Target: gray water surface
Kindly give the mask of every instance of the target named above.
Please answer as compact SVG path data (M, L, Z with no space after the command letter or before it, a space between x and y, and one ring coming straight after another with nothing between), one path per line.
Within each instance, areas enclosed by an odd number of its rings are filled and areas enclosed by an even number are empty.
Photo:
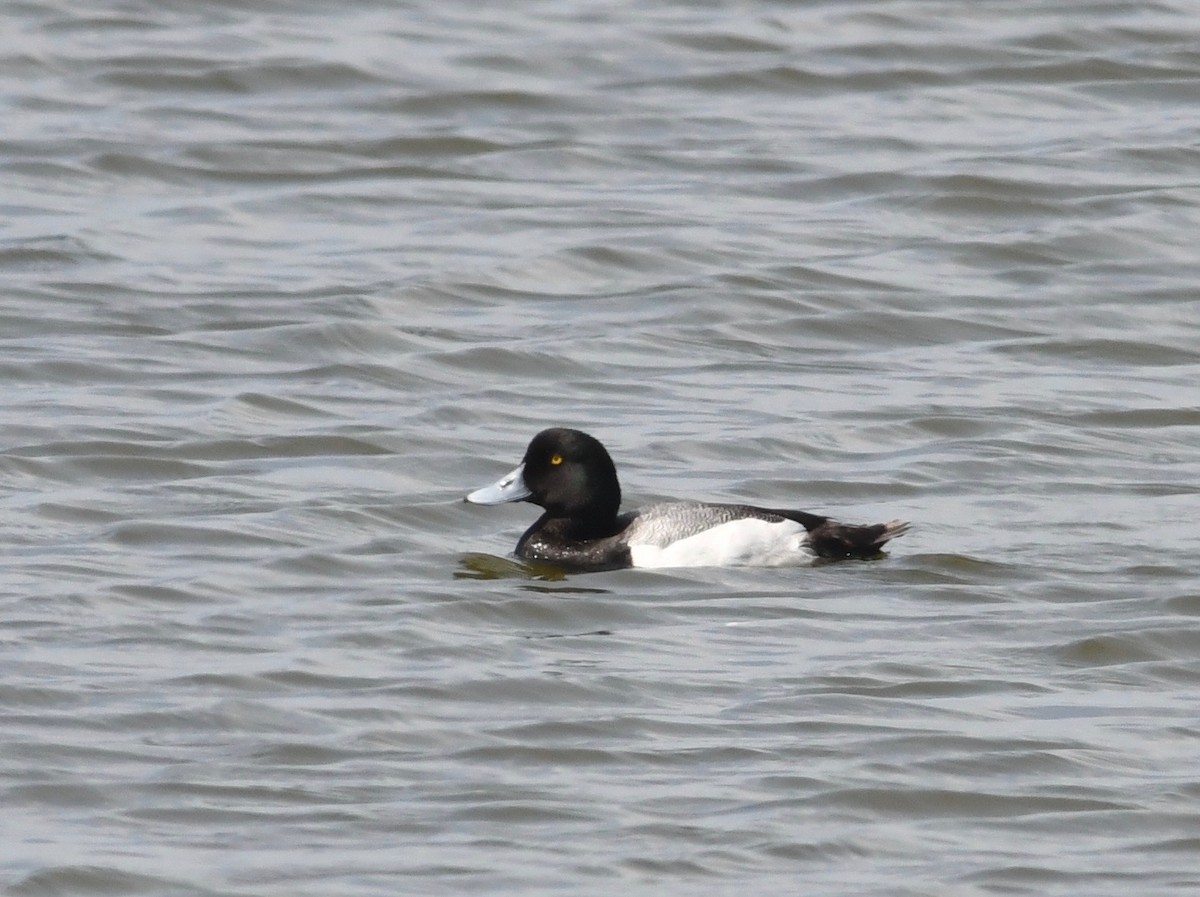
M884 2L768 3L255 3L9 3L0 35L0 610L0 888L13 895L922 895L1190 895L1200 890L1200 559L1200 253L1200 21L1192 4ZM630 506L671 496L790 506L864 522L909 518L915 526L883 560L804 569L631 571L569 576L508 557L534 507L467 507L460 496L512 468L532 434L549 424L583 427L610 446Z

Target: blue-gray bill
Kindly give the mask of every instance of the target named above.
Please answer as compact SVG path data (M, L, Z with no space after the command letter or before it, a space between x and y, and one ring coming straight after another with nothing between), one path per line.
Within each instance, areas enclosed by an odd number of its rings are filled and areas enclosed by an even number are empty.
M464 497L464 501L484 505L493 505L524 500L530 497L531 493L524 481L523 474L525 465L523 463L493 484L473 491Z

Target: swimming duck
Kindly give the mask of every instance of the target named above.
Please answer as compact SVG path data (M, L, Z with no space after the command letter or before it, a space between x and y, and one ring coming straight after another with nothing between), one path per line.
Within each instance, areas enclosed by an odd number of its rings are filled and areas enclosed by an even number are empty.
M604 446L591 435L575 429L551 428L538 433L530 443L519 466L495 483L467 494L463 501L484 505L526 501L541 506L545 513L520 537L514 553L525 560L548 562L580 570L606 570L630 567L743 566L808 565L819 559L870 558L878 556L886 543L908 531L909 523L898 520L874 525L846 525L825 516L799 511L762 508L748 505L693 502L667 502L620 514L621 492L614 463Z

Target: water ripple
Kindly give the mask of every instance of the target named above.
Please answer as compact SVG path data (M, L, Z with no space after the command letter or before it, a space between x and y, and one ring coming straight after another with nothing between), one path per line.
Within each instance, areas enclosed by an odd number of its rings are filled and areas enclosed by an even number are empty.
M286 895L471 892L528 895L713 893L1190 895L1196 890L1197 460L1195 21L1181 5L868 3L731 7L694 4L540 7L525 15L479 5L146 4L95 13L56 3L16 3L0 43L5 231L0 240L1 506L4 523L0 686L3 876L8 892ZM784 504L858 520L912 518L915 528L880 561L789 570L616 571L579 577L509 556L534 508L464 506L461 494L511 468L535 430L554 423L592 429L613 449L629 505L671 496Z

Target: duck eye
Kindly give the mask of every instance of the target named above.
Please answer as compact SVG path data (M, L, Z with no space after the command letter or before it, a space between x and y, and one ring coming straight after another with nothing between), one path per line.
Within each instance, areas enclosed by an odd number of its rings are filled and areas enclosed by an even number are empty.
M557 466L562 464L564 459L562 455L555 453L550 459L550 465Z

